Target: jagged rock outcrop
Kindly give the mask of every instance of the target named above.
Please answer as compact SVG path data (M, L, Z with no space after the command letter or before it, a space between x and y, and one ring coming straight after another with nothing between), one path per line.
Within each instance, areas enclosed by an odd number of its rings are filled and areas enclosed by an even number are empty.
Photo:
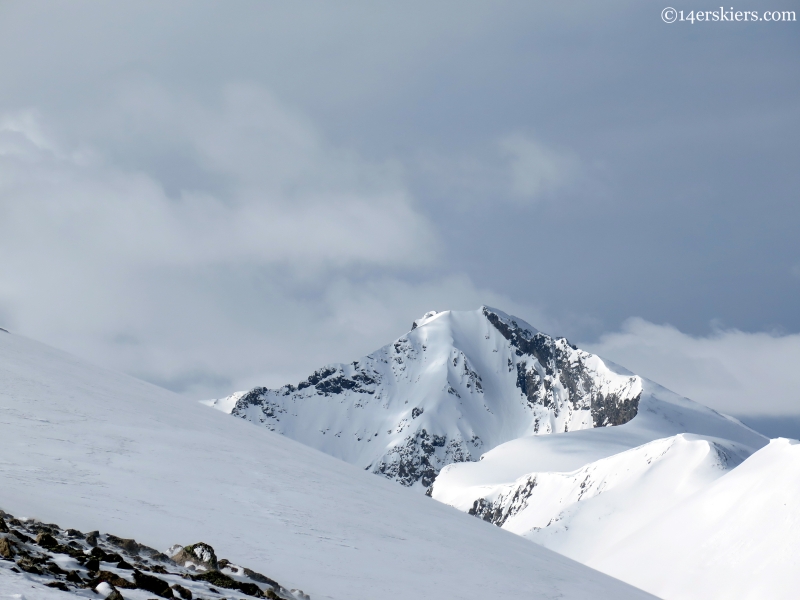
M300 590L288 590L274 580L250 569L234 565L228 560L217 560L215 551L210 545L203 543L177 547L176 558L187 556L195 560L180 564L158 551L132 540L97 532L86 534L74 529L63 530L58 525L18 519L0 510L0 559L15 562L9 571L27 577L28 584L39 585L71 593L78 597L85 597L86 591L91 590L106 600L124 600L127 590L140 590L164 598L180 598L184 600L207 597L218 597L218 588L232 590L250 597L289 600L311 600ZM59 566L58 554L73 558L78 567L67 571Z
M199 566L206 569L218 569L218 561L213 547L203 542L198 543L183 547L179 545L172 547L169 553L172 560L178 564L185 567L192 566Z

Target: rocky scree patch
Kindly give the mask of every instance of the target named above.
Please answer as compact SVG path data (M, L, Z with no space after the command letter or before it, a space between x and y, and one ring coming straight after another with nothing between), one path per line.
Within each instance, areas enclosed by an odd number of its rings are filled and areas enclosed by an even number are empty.
M24 578L33 587L47 587L71 593L77 597L85 597L88 590L107 600L146 600L153 597L192 600L220 599L239 600L258 598L289 600L310 600L309 596L300 590L286 588L267 576L217 557L213 547L202 542L185 546L172 546L171 556L132 540L94 531L87 533L29 519L19 519L0 509L0 576Z

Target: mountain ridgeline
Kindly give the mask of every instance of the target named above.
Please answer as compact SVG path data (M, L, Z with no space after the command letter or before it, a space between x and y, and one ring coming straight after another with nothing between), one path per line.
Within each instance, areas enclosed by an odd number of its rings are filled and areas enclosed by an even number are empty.
M429 487L445 464L477 460L485 452L504 442L526 435L541 435L625 424L637 415L643 387L642 379L615 367L611 368L598 357L572 346L565 338L554 338L538 331L520 319L486 306L472 312L431 312L414 322L411 332L375 352L349 364L335 364L321 368L299 384L273 389L260 387L211 402L214 407L263 426L407 486Z

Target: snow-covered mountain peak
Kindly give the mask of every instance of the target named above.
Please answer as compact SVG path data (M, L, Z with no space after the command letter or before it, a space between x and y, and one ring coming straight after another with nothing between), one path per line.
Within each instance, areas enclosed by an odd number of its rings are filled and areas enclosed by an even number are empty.
M479 310L498 330L505 331L504 335L508 338L510 336L514 337L517 336L523 339L528 340L540 332L530 324L517 317L509 315L501 310L484 305Z
M411 331L426 324L445 313L434 311L429 311L424 314L420 319L416 319L412 324Z
M384 347L349 364L330 364L315 371L306 380L274 389L260 387L208 403L214 407L263 426L403 484L427 489L445 464L478 461L485 452L516 438L623 425L638 415L641 400L649 403L645 380L572 345L566 338L555 338L541 332L523 320L485 305L474 311L432 311L417 319L409 332ZM670 407L648 405L664 422L680 420L681 409L670 400ZM646 441L692 429L674 428L650 433ZM715 413L711 420L725 418Z

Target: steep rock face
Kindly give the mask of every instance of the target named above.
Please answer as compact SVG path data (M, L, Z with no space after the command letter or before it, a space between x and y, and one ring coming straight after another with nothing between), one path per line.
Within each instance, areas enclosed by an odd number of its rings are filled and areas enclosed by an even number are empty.
M497 314L484 307L482 311L487 319L511 344L520 360L516 365L518 386L531 407L540 406L553 409L555 417L564 407L564 400L568 401L573 411L590 411L593 426L598 427L624 424L636 416L642 388L636 377L632 377L621 387L610 388L597 378L597 371L586 364L597 357L581 351L563 338L555 339L545 334L521 327L512 319L503 319ZM633 387L637 387L637 393L632 392Z
M253 422L408 486L429 487L446 464L477 460L483 452L509 440L526 435L537 435L624 424L636 416L643 383L639 377L610 369L600 358L574 347L564 338L553 338L496 309L481 307L478 311L429 313L416 321L408 334L371 354L349 364L333 364L317 370L304 381L274 390L261 387L209 403L217 408Z

